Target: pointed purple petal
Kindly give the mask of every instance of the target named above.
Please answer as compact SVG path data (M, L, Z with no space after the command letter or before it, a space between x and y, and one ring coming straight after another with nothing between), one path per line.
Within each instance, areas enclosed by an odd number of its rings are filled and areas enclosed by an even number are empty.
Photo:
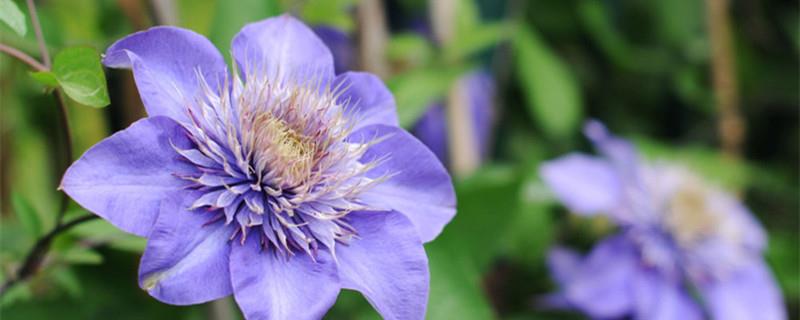
M132 68L137 87L145 107L150 116L164 115L180 121L188 120L185 111L187 102L193 102L200 92L200 84L197 74L198 70L213 90L220 87L226 74L227 67L219 51L204 37L192 31L175 27L161 26L132 34L114 43L106 52L103 62L106 66L113 68Z
M259 244L258 236L252 235L247 240L244 245L234 244L232 249L230 263L231 278L235 299L247 319L320 319L334 303L340 290L336 267L325 251L319 251L316 262L312 261L308 255L301 252L288 258L278 255L271 249L262 250Z
M361 161L365 163L378 159L386 159L368 173L373 177L392 175L388 180L366 191L362 196L363 200L374 207L382 209L393 209L405 215L417 229L423 242L428 242L436 237L455 214L455 194L450 176L434 154L406 131L400 128L380 125L373 125L354 133L349 139L353 141L369 141L377 137L384 139L379 143L374 145L366 152Z
M139 282L141 287L154 297L163 302L178 305L188 305L206 302L230 295L232 291L229 276L228 265L230 246L229 236L234 231L220 222L208 224L214 215L201 210L192 211L187 210L196 196L186 196L186 199L162 202L161 212L150 236L140 264L139 273Z
M333 87L341 86L342 90L346 88L339 98L339 102L343 103L347 102L348 112L353 114L354 117L360 120L354 129L354 131L372 124L381 124L393 126L398 126L398 121L395 101L393 96L381 79L372 74L361 72L347 72L338 76L334 81Z
M780 291L767 265L762 261L758 260L732 274L727 278L714 283L701 286L701 291L708 307L710 314L716 319L748 319L781 320L787 318L786 312Z
M413 130L414 135L424 144L444 163L448 163L449 159L447 139L447 125L444 106L438 103L429 106L427 110L417 122Z
M242 72L246 73L251 72L265 73L271 79L291 79L300 83L304 83L313 79L320 80L322 84L328 84L334 77L333 58L330 51L309 27L290 15L283 15L246 25L234 38L232 42L232 53Z
M184 146L188 141L182 128L174 121L166 117L150 117L136 122L126 129L105 139L84 153L66 172L61 183L61 188L83 207L105 219L122 230L141 236L147 236L156 220L162 200L169 198L173 192L180 190L187 182L172 175L191 172L193 167L180 160L171 143Z
M686 288L681 285L680 281L669 279L659 274L654 270L642 270L636 274L636 278L633 283L633 287L636 307L636 319L670 320L674 319L697 320L703 319L702 312L697 303L693 301Z
M610 164L604 160L586 155L573 153L545 163L540 166L540 176L557 197L569 210L579 214L591 215L601 213L610 213L618 205L621 195L621 183Z
M638 269L635 253L630 243L621 236L615 236L598 244L584 261L566 286L564 291L569 302L593 317L602 318L617 318L632 312L634 298L631 291L631 282Z
M339 274L344 288L360 291L385 319L424 319L429 289L429 274L427 257L413 225L402 215L396 212L355 212L348 215L352 225L358 233L360 239L355 239L347 246L338 246L336 252L339 264Z
M552 276L557 283L562 286L568 283L578 271L582 260L579 254L573 250L562 247L555 247L548 252L547 261L548 267Z

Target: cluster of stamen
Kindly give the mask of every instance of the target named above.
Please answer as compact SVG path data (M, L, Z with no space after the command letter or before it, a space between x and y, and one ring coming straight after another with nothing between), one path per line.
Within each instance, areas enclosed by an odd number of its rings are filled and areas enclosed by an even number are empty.
M196 166L198 173L179 177L193 182L191 186L202 194L190 208L210 213L210 222L224 219L226 225L235 224L230 239L243 241L256 232L264 248L273 248L283 254L292 254L299 249L314 257L321 244L334 254L335 242L347 243L357 233L348 223L347 215L352 211L381 210L364 204L359 196L372 186L385 180L388 176L368 177L367 173L382 161L359 162L367 149L379 139L362 142L347 141L355 121L346 111L351 102L339 100L343 87L332 88L317 82L298 83L285 79L271 79L260 75L265 72L247 72L246 82L234 72L233 81L214 91L201 79L203 94L187 105L190 122L183 124L195 147L188 149L174 148L182 157Z

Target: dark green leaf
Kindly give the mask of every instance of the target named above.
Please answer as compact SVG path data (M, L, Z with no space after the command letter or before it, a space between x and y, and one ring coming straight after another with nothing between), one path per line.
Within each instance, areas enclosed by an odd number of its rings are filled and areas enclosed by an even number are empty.
M94 49L86 47L72 47L59 52L55 57L52 70L58 82L69 97L79 103L94 107L106 107L110 102L107 90L105 75L103 71L98 52Z
M459 251L455 251L441 243L433 242L426 247L429 256L430 278L430 295L427 315L427 319L490 319L495 318L488 301L482 290L481 281L481 274L470 259Z
M14 2L10 0L0 0L0 20L7 24L12 30L20 36L25 36L27 29L26 18L25 16Z
M35 238L41 235L42 231L42 227L40 219L36 211L30 203L22 196L16 192L12 192L11 197L12 205L17 217L27 232Z
M526 97L528 107L535 120L548 136L552 138L563 139L572 135L583 116L581 93L575 78L567 66L543 41L532 29L521 28L514 39L515 58L522 87Z

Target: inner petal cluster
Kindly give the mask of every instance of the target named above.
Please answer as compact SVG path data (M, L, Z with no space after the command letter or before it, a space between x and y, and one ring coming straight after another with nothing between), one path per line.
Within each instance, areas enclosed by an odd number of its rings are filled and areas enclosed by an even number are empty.
M203 94L186 104L190 122L182 124L195 147L188 149L174 148L183 158L197 167L196 174L178 176L193 183L189 186L203 194L195 200L190 209L200 209L209 214L209 223L223 220L226 225L235 225L229 239L244 242L248 236L258 236L263 248L273 248L284 255L302 251L314 257L322 245L334 254L336 242L346 243L358 234L348 222L347 215L352 211L381 210L367 205L360 200L360 195L372 186L385 180L386 176L368 178L367 173L382 160L362 163L360 159L377 138L367 142L354 142L346 140L353 130L354 119L345 112L349 101L337 102L342 89L315 82L299 83L284 79L278 80L250 72L244 80L235 74L231 83L222 88L210 88L200 77Z

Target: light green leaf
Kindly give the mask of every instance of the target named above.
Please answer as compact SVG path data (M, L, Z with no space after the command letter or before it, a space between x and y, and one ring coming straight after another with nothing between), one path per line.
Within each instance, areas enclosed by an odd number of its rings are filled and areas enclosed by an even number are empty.
M12 0L0 0L0 20L7 24L12 30L20 36L25 36L27 30L26 17L18 7Z
M106 107L110 102L107 90L105 75L102 68L98 52L94 49L86 47L72 47L59 52L55 57L52 70L58 82L69 97L79 103L94 107Z
M299 11L302 19L312 25L325 25L335 27L346 32L354 29L354 20L351 15L350 10L355 4L357 0L308 0L303 1ZM291 7L297 6L298 1L290 1L288 11L293 9Z
M103 259L102 255L88 248L74 246L69 248L62 252L60 252L60 257L66 262L74 264L98 264L102 263Z
M42 232L41 220L36 211L30 203L23 196L13 191L11 195L12 206L17 217L27 232L34 238L40 236Z
M391 37L388 46L387 55L392 64L400 65L406 68L411 68L424 65L432 60L434 53L434 49L428 40L419 34L410 32L395 35Z
M521 28L517 33L513 41L515 53L515 58L522 87L526 97L528 108L537 123L549 137L559 139L567 138L576 132L576 128L583 116L581 93L577 81L567 66L544 42L533 29Z
M41 84L49 88L53 88L58 87L58 82L56 77L54 73L47 71L41 71L37 72L29 72L29 75L35 80Z
M435 69L427 68L429 69L420 69L399 75L389 80L387 84L394 95L396 100L398 115L401 126L408 128L414 125L427 109L432 104L443 99L446 95L451 84L456 78L459 73L459 71Z
M146 245L146 239L135 236L121 231L105 221L98 219L98 220L87 222L77 226L70 231L70 233L87 240L100 244L107 244L111 247L118 250L139 253L143 252Z
M500 42L506 39L509 33L509 26L504 23L495 23L491 24L486 24L478 26L472 29L468 36L456 37L448 46L444 48L444 55L448 61L457 61L484 50L495 46Z

